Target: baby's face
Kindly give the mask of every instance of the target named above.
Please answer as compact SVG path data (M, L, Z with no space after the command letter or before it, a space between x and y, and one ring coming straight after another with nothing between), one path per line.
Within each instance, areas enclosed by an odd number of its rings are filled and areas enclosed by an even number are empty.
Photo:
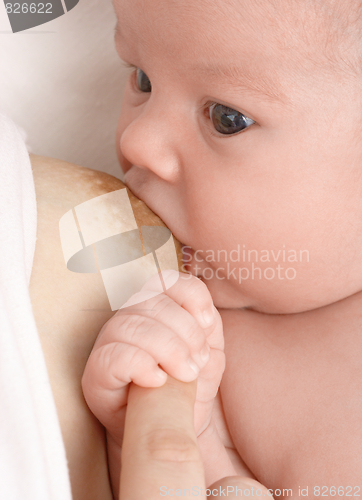
M285 12L279 27L272 12L266 9L267 2L240 0L114 0L120 32L116 34L116 45L121 58L140 69L130 76L126 90L117 135L119 159L129 188L160 216L181 242L194 250L190 271L204 278L217 307L228 308L247 307L267 313L292 313L320 307L355 293L362 288L362 194L361 91L353 76L329 66L320 54L322 39L315 36L306 47L299 37L299 28L303 23L298 12Z

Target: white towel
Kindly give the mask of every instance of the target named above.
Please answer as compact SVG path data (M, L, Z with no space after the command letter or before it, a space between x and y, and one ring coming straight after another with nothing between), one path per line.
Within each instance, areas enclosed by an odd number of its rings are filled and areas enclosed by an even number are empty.
M36 201L31 166L21 129L0 112L0 500L71 500L71 492L65 450L45 362L32 311L28 288L32 266L36 239Z

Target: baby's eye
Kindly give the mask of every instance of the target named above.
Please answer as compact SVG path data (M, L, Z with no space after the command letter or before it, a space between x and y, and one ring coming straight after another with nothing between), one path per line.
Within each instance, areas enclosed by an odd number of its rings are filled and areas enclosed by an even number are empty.
M236 110L221 104L214 103L209 109L210 118L215 128L219 133L228 135L237 133L245 129L251 125L255 123L252 119L248 118L240 112Z
M145 73L139 68L137 68L136 71L136 80L138 89L142 92L151 92L152 86L151 88L151 83L149 79Z

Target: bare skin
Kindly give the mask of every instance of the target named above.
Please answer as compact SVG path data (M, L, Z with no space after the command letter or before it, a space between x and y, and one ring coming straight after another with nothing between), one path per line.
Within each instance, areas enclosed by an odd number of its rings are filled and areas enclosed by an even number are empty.
M294 488L310 486L309 497L314 486L358 486L361 482L360 474L361 466L359 450L362 442L360 399L362 374L359 356L361 349L361 294L357 294L327 307L296 315L271 315L250 311L219 310L223 321L227 363L221 387L213 407L213 415L219 435L239 476L255 477L269 488ZM111 317L103 285L98 275L83 275L67 272L59 246L58 219L69 209L81 202L119 187L119 180L60 161L31 155L38 203L38 236L30 289L33 307L50 377L69 463L70 475L74 499L112 499L106 453L105 430L93 416L83 398L80 382L86 361L103 323ZM212 447L198 441L204 467L212 471ZM91 307L106 310L90 314ZM81 189L69 188L75 184Z
M225 269L207 284L223 319L227 365L220 391L225 419L218 419L220 428L229 428L231 444L257 478L269 488L287 488L310 487L309 497L318 496L313 487L349 487L353 497L360 482L362 433L360 416L361 372L359 356L361 350L360 323L362 276L361 270L362 246L360 107L360 84L353 75L337 71L312 55L319 54L322 39L312 37L306 54L298 32L299 25L315 34L297 10L291 18L283 11L284 29L277 25L279 37L273 38L276 26L270 13L247 2L143 2L116 1L124 39L117 38L121 57L142 68L152 80L152 97L138 93L129 85L117 135L120 161L130 188L161 216L177 237L204 258L198 270L195 253L190 267L196 275L209 265L215 272L220 264L206 262L207 250L233 250L239 242L254 250L290 248L310 251L311 261L295 263L298 279L281 281L225 279ZM94 422L81 401L79 381L90 347L106 318L89 321L72 316L67 321L60 306L58 316L43 311L51 311L49 300L59 293L59 304L69 304L69 289L77 290L71 302L81 296L86 305L103 302L91 289L102 291L90 279L79 285L69 283L62 291L60 268L49 265L51 244L43 246L33 279L40 279L33 291L43 289L42 296L33 293L36 314L73 474L72 484L79 493L86 484L92 495L88 472L100 468L107 489L103 428ZM234 92L235 81L216 83L198 73L207 58L230 66L242 60L246 69L259 70L250 79L253 83L271 75L287 99L287 106L246 90ZM199 113L209 99L219 101L256 121L247 131L226 140L212 133L209 115ZM69 397L79 401L75 416L82 407L92 440L83 431L81 418L72 429L69 425ZM74 431L81 432L81 446L72 450ZM69 380L56 358L61 351L69 376ZM52 199L47 201L61 217L60 211ZM45 286L50 274L54 277L50 287ZM46 237L57 236L45 227ZM206 466L211 455L204 452ZM176 20L178 30L167 20ZM66 174L65 185L73 178ZM250 308L232 312L230 308ZM78 348L73 335L80 339ZM74 475L78 466L82 474Z
M110 310L103 283L99 274L82 274L69 272L65 266L59 238L59 219L70 209L82 202L113 190L119 189L124 186L119 180L108 175L55 159L30 155L36 191L38 219L37 239L30 285L30 297L50 379L67 456L73 500L113 500L108 467L106 434L104 428L89 409L84 399L81 387L81 380L87 359L102 326L115 313ZM194 436L194 430L189 421L193 411L193 403L189 396L196 391L183 390L181 383L179 395L164 390L159 393L157 405L159 412L142 424L135 422L145 432L159 426L159 417L164 411L169 413L168 425L172 425L174 419L186 435ZM169 469L169 475L162 473L156 460L151 477L155 486L164 481L171 486L179 476L179 465ZM185 396L184 413L173 416L175 396L179 404ZM129 482L129 473L124 480L125 491L132 489L136 497L142 493L134 484ZM144 217L149 224L153 217L143 206L137 209L138 217ZM230 450L237 471L243 476L249 474L239 466L240 458ZM136 451L139 461L149 451L138 446ZM133 469L133 474L146 475L150 471L141 467ZM148 415L149 399L141 414ZM200 484L204 484L204 473L200 471ZM221 410L217 403L213 410L218 414ZM189 473L185 470L185 481ZM236 483L229 480L228 485ZM132 424L129 431L132 436ZM140 486L146 487L146 481ZM141 400L137 405L144 405Z
M114 0L118 24L115 39L119 57L135 67L127 85L117 133L118 156L128 187L165 221L178 239L192 249L189 270L205 281L224 324L226 370L221 385L222 411L217 425L231 432L224 444L231 443L256 479L269 488L293 488L294 497L300 487L309 487L308 497L333 496L333 486L345 488L343 494L360 495L362 434L360 397L362 386L360 357L361 347L362 274L361 91L359 64L354 70L336 62L338 50L352 60L357 38L350 23L348 36L340 27L341 17L333 12L337 2L260 2L207 0L174 2L138 0ZM231 135L221 134L215 103L227 124L232 109L246 127ZM273 261L272 251L277 254L285 249L298 252L295 261ZM255 252L249 260L230 255L239 245ZM214 466L211 450L206 443L203 455L206 470ZM360 2L350 2L350 8L357 16ZM269 260L260 261L264 250L269 251ZM228 274L227 263L236 269L236 274ZM331 25L340 37L329 37ZM285 268L292 267L295 272L286 277ZM261 270L251 275L253 262ZM308 257L299 257L302 250L308 251Z
M334 304L317 310L295 315L270 315L249 311L231 312L226 311L223 315L227 364L221 386L221 395L227 423L236 449L259 481L269 488L292 488L294 496L298 494L298 487L309 487L309 498L318 497L323 491L313 487L327 487L323 492L328 498L334 496L330 487L344 487L344 494L348 485L351 496L361 494L362 484L362 461L360 451L362 443L361 405L362 377L360 354L362 347L361 334L361 293Z
M143 388L134 384L130 385L122 455L123 462L119 500L158 499L162 496L186 496L192 494L203 500L209 492L213 500L220 500L225 497L225 491L229 500L236 500L242 494L256 496L256 489L260 496L270 497L267 491L253 479L240 478L236 476L226 477L212 485L208 491L206 487L202 460L199 451L195 433L193 409L196 392L196 383L192 382L186 384L168 376L166 384L159 388Z
M30 296L58 413L63 438L65 445L69 468L72 492L74 500L113 500L108 475L105 434L104 428L89 410L82 393L80 381L87 359L101 327L113 314L109 306L103 283L99 274L79 274L68 271L65 265L60 243L59 228L59 219L70 209L82 202L109 191L120 188L120 181L110 176L58 160L30 155L36 190L38 217L38 228L35 255L30 284Z

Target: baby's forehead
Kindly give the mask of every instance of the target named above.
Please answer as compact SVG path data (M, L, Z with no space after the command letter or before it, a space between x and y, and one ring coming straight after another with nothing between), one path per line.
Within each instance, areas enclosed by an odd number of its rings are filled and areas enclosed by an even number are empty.
M362 67L361 63L362 55L362 0L253 0L257 17L264 16L264 21L272 26L281 47L293 44L296 50L302 57L300 61L307 60L313 65L324 64L330 65L330 69L355 75L359 74ZM241 7L237 1L232 0L236 8Z
M234 55L234 60L252 59L254 50L274 59L291 66L291 73L298 68L307 72L327 69L328 73L341 70L347 73L356 73L362 69L360 50L361 45L361 0L252 0L169 0L114 0L116 8L120 7L119 22L131 23L131 30L139 40L144 36L144 47L151 40L158 40L159 53L169 49L178 59L181 52L189 58L196 54L208 58L219 51L221 44L227 47L229 54Z

